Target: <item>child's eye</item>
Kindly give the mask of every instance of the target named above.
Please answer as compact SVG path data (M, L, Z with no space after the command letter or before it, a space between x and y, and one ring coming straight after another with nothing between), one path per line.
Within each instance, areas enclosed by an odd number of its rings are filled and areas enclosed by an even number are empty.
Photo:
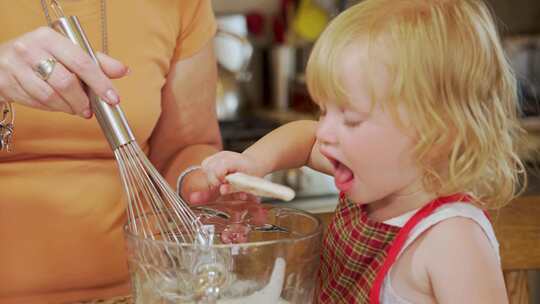
M357 120L345 119L344 121L344 125L347 127L353 128L359 126L362 122L363 121Z
M365 117L359 113L354 111L350 111L346 110L343 115L343 124L348 127L356 127L360 125L365 119Z

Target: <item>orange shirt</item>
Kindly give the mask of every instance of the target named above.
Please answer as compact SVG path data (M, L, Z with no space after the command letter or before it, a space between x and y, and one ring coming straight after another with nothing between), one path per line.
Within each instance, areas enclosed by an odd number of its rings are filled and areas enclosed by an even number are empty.
M13 153L0 153L0 303L61 303L83 299L102 298L128 293L128 276L122 229L125 219L125 199L116 163L110 148L95 119L88 120L62 113L53 113L16 105L16 120ZM161 91L171 64L194 54L210 41L215 31L215 22L209 0L107 0L108 37L109 54L130 66L131 75L114 82L120 93L122 107L139 144L143 149L148 150L148 140L160 115ZM0 44L47 23L39 0L0 0ZM62 0L65 14L78 16L95 50L101 50L100 0Z

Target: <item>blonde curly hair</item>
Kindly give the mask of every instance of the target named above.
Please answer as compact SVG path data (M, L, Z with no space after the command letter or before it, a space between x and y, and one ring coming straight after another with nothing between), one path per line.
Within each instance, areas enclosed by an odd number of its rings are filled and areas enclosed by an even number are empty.
M344 49L359 39L368 40L370 58L376 61L382 47L390 56L385 64L392 75L391 89L383 103L400 123L397 107L405 107L411 122L410 126L418 139L414 150L417 161L423 172L423 183L426 190L442 195L460 192L471 192L479 204L486 209L500 208L521 192L527 182L523 165L516 153L516 148L524 133L518 118L517 86L514 74L503 51L491 12L482 1L466 0L366 0L348 9L333 20L318 40L309 59L306 74L309 92L317 104L332 102L343 104L350 102L340 80L339 63Z

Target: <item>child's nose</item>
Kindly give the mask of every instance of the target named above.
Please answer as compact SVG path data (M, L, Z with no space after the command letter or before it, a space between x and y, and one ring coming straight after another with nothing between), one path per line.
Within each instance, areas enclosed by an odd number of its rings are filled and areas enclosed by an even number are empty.
M335 144L336 142L335 129L336 123L331 121L333 120L331 116L332 115L327 114L326 116L322 116L319 120L319 121L316 133L316 137L318 141L322 144Z

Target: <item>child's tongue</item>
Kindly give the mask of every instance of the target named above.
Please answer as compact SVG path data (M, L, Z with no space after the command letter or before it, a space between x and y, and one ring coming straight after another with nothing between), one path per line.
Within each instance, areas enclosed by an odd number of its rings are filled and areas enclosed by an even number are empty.
M335 183L337 188L341 191L347 191L351 185L353 183L351 183L354 177L352 171L344 165L341 163L339 163L334 174Z

